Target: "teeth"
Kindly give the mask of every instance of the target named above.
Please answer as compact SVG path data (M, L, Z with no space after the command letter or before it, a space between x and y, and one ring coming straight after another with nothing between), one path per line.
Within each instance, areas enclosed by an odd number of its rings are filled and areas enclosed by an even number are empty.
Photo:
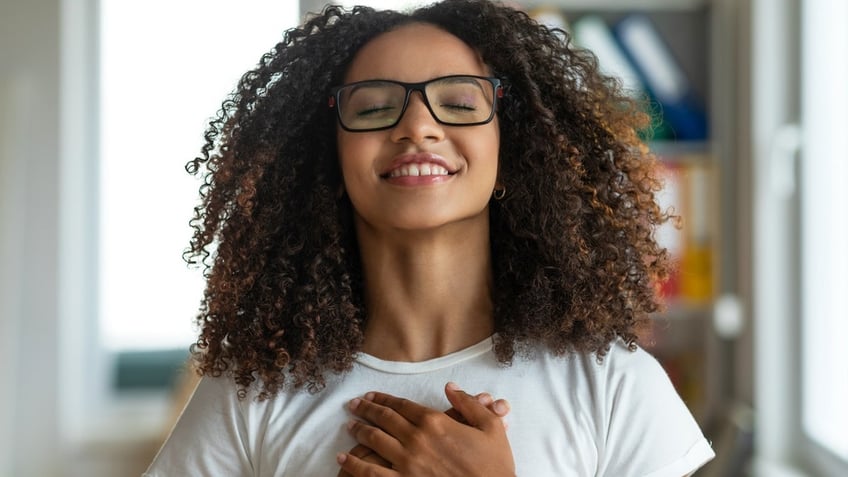
M416 176L430 176L434 175L443 176L450 174L444 167L436 164L428 164L407 164L393 170L389 173L389 177Z

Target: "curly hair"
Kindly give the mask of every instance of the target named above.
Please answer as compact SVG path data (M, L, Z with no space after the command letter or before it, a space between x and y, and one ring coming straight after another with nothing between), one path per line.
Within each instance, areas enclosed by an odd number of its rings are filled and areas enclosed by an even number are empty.
M361 266L349 199L338 192L342 181L336 145L336 119L327 105L329 89L340 84L356 51L376 36L409 23L426 22L451 33L475 49L507 89L498 111L500 132L499 179L509 192L505 199L490 204L495 352L504 365L528 347L543 346L555 353L596 352L602 358L617 337L633 347L641 324L661 306L654 285L668 274L668 254L655 240L654 229L668 218L654 200L661 185L653 172L657 162L637 133L650 125L638 102L627 97L618 81L600 74L595 56L574 46L567 32L542 26L522 12L484 0L447 0L409 13L329 6L292 30L244 76L207 129L201 155L187 164L188 172L205 177L200 192L202 200L191 222L194 232L185 260L203 265L207 286L197 319L201 332L192 350L199 373L216 376L229 373L239 385L241 398L255 381L260 380L260 399L270 398L284 388L322 390L327 373L349 371L362 344L366 311Z

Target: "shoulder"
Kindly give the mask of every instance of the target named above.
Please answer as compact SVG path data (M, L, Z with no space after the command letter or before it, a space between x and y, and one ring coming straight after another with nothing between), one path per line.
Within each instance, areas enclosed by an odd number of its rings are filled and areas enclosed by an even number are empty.
M534 381L554 392L572 397L587 406L600 423L607 422L625 409L637 410L651 406L651 402L671 402L677 409L683 404L666 372L655 357L640 347L631 348L624 342L618 340L612 343L605 354L589 353L570 353L560 356L546 349L538 348L514 361L512 372L506 374L520 378L532 376Z
M603 359L595 364L597 385L604 391L600 394L604 427L604 438L602 467L605 471L601 475L629 475L678 476L692 472L712 457L713 453L685 402L681 398L660 363L648 352L638 347L631 350L624 343L618 342L613 344Z
M611 344L607 353L602 356L592 354L582 355L583 366L588 368L587 377L591 386L597 389L598 404L603 406L610 426L615 426L618 420L623 423L644 419L647 426L649 421L660 420L672 417L695 424L690 412L674 387L667 373L656 358L642 348L637 346L632 348L619 340Z
M636 381L645 382L647 386L653 385L671 385L668 375L655 357L639 346L631 348L621 340L617 340L611 344L607 353L600 358L595 354L591 355L596 363L598 372L611 383L623 384Z
M690 473L714 456L697 423L657 359L644 349L637 347L631 348L621 341L615 341L603 356L593 353L573 353L560 356L538 348L519 362L515 376L521 379L519 387L515 387L517 380L501 385L511 387L516 417L521 411L534 418L533 429L528 432L529 439L546 427L540 422L557 422L567 430L567 438L546 440L548 446L552 442L566 442L572 452L579 443L575 436L586 436L577 460L596 455L589 468L598 476L677 477ZM552 397L551 403L537 398L539 394ZM523 429L520 423L513 426L518 430ZM550 416L558 416L559 422Z
M616 388L623 386L645 387L649 389L656 385L663 387L672 387L667 374L655 357L640 347L636 346L632 348L620 340L615 340L610 346L606 353L602 355L595 353L574 353L563 356L554 356L549 352L543 352L534 356L534 361L542 361L548 368L565 369L568 380L583 380L586 385L603 389Z
M250 450L246 444L251 431L246 426L243 417L244 400L238 398L238 387L231 377L202 377L164 444L161 448L145 474L150 476L167 475L228 475L239 476L252 474Z

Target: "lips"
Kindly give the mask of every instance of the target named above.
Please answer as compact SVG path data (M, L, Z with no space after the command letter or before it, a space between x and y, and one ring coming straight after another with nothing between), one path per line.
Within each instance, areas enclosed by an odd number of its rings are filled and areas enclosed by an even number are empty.
M433 153L413 153L409 154L403 154L395 157L387 168L381 172L380 176L384 178L413 177L436 176L449 176L456 173L456 169L451 168L445 159L438 155Z

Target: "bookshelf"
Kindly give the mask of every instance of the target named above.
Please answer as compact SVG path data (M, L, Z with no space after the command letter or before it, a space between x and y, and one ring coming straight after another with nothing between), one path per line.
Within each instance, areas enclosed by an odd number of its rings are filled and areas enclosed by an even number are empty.
M666 369L679 392L699 422L708 430L722 410L726 384L731 378L724 354L725 345L713 329L713 314L715 301L722 291L735 286L728 272L735 258L734 251L722 246L733 232L724 226L734 221L733 194L725 192L734 188L732 182L724 183L730 176L726 151L733 149L728 138L732 137L732 95L726 93L733 85L727 80L733 72L731 60L721 53L731 40L724 36L729 27L724 24L730 8L725 0L524 0L515 2L533 16L546 23L561 21L574 34L576 43L581 44L580 23L595 24L600 18L632 67L639 73L635 58L628 54L620 29L621 22L632 17L639 17L652 26L686 81L691 94L703 109L706 128L704 135L684 138L665 135L649 143L664 166L667 186L660 200L664 207L671 206L683 216L682 229L668 228L659 232L660 239L672 252L678 267L670 282L663 285L668 309L654 318L651 328L642 339L642 345L658 358ZM604 56L591 45L583 44L597 53L603 70ZM586 42L597 46L597 36L590 36ZM616 56L612 56L606 63L614 65ZM619 77L628 74L624 67Z

